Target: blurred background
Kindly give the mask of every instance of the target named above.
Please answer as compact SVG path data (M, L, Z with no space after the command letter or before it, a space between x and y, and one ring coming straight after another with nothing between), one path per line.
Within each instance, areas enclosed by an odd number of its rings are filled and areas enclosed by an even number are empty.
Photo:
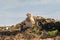
M35 16L39 15L44 17L57 19L60 20L60 0L0 0L0 26L6 25L10 25L18 23L22 21L26 18L26 13L30 12Z

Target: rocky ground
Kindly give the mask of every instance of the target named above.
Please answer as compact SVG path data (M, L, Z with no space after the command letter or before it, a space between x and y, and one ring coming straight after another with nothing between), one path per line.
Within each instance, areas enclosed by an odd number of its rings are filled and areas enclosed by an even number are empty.
M31 14L27 14L27 18L23 21L19 23L18 23L15 25L10 26L8 27L9 26L1 27L0 28L0 40L60 40L60 21L50 18L46 18L39 16L32 16Z

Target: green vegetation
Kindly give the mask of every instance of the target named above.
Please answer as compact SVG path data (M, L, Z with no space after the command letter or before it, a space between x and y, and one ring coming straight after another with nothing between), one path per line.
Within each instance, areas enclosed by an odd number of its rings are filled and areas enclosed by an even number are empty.
M53 36L55 36L58 32L57 28L56 30L50 31L48 31L48 35Z

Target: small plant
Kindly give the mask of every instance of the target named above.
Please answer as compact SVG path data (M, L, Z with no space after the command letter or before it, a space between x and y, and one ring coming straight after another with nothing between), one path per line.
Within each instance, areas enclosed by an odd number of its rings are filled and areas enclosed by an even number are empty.
M33 31L36 35L39 31L39 29L35 27L33 28L32 29L32 33Z
M58 30L54 30L52 31L48 31L48 35L53 36L55 36L57 34Z

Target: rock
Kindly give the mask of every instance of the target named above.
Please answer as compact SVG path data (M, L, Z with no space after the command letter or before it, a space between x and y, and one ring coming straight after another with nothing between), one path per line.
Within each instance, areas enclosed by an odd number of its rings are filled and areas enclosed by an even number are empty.
M45 19L47 23L51 22L55 22L55 20L50 18L47 18Z
M32 15L33 14L28 13L27 16L26 21L25 19L25 23L26 27L32 27L35 23L35 21Z
M60 33L60 21L56 21L55 19L47 18L45 18L41 16L34 16L30 13L28 13L26 14L27 18L25 20L20 23L10 26L8 26L0 27L0 37L1 35L0 40L26 40L24 39L28 40L32 39L31 40L33 39L34 40L39 40L39 38L47 38L45 39L40 39L43 40L55 40L52 38L53 39L49 38L47 37L49 37L48 32L48 31L52 31L56 29L57 31L58 29ZM56 40L59 40L60 38L60 37L57 37ZM58 34L60 34L59 32ZM56 34L56 36L57 36L57 35ZM54 37L55 37L55 36L54 35Z
M60 40L60 37L58 36L54 39L56 40Z
M9 36L7 36L3 39L6 40L11 40Z
M56 21L55 24L55 28L59 30L60 32L60 21Z
M49 31L56 29L55 26L56 25L52 22L48 23L45 23L42 28L46 30L47 31L48 31L51 30Z

